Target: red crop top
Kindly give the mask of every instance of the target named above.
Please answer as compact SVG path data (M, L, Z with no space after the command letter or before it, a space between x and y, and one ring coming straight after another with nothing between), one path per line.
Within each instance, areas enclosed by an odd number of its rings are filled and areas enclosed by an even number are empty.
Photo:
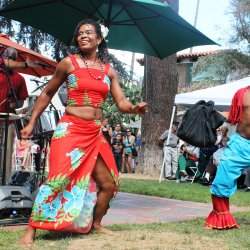
M106 98L110 88L111 81L107 74L110 66L109 64L105 64L104 70L104 74L102 75L102 79L96 79L93 76L101 76L101 70L90 68L89 69L85 68L80 68L75 55L71 55L69 56L74 67L74 70L68 74L66 82L68 91L67 106L91 106L97 108L101 107ZM89 71L93 74L92 77Z

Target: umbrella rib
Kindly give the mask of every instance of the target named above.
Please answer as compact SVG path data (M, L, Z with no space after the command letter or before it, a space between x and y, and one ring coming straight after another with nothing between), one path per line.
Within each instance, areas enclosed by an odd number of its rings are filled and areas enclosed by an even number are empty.
M74 10L78 11L79 13L83 13L88 15L90 17L91 16L90 13L87 12L79 8L77 8L73 5L69 3L66 3L64 0L63 3ZM97 8L96 6L95 6L91 3L90 3L95 10L100 14L100 13Z
M113 15L111 20L114 20L121 14L123 10L127 10L126 8L130 6L128 5L132 5L132 2L128 2L127 4L124 4L119 0L118 1L122 7L121 8L117 13ZM135 19L132 20L140 20L138 21L142 20L151 19L161 16L158 14L156 14L153 16L146 17ZM123 20L116 22L112 22L112 24L118 24L118 25L122 24L126 22L131 22L131 18L130 20Z
M169 21L172 23L177 24L177 25L189 30L190 31L193 33L200 34L204 35L200 32L200 31L196 29L191 29L194 27L191 25L192 28L185 26L163 15L161 15L148 7L144 5L140 7L142 7L142 8L146 9L152 13L159 16L160 17ZM168 6L167 6L165 7L172 8ZM177 16L179 16L178 13L177 14L176 12ZM212 39L207 38L210 40Z
M133 21L141 21L149 19L153 19L158 17L162 17L160 15L156 15L154 16L139 18L134 18ZM132 25L134 24L130 24L126 22L131 22L131 19L126 19L128 20L123 20L115 22L111 23L113 24L122 25L124 24L125 25Z
M102 4L102 3L98 5L100 6L93 5L95 4L91 1L90 0L90 5L92 5L92 6L97 12L102 19L104 19L104 17L100 11L99 10L99 9Z
M131 4L131 2L130 2L126 4L122 4L119 0L120 5L122 6L120 10L114 15L113 15L111 20L113 20L122 13L123 10L125 9L124 6L127 6Z
M153 49L158 57L161 58L159 51L158 51L148 38L144 31L143 31L139 25L136 21L133 22L137 25L136 26L144 36L147 41ZM133 19L131 15L128 10L129 9L124 8L127 10L127 13L130 17L132 21Z
M109 28L111 22L111 18L112 6L113 8L112 3L114 1L111 0L109 0L108 10L106 24Z

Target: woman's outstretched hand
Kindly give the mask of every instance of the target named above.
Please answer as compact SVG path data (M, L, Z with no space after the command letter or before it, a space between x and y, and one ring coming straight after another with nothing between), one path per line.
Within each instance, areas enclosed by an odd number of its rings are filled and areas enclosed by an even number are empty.
M30 139L30 137L31 137L34 126L31 124L29 123L20 131L21 135L21 139Z
M146 102L143 102L139 103L133 106L132 110L132 114L133 113L141 115L148 111L148 104Z

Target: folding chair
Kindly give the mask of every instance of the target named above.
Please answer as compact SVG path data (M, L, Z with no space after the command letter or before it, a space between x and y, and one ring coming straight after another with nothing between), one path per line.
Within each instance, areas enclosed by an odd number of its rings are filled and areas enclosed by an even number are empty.
M195 161L195 166L190 166L189 168L193 173L194 174L191 180L191 185L193 183L199 171L198 166L198 161Z

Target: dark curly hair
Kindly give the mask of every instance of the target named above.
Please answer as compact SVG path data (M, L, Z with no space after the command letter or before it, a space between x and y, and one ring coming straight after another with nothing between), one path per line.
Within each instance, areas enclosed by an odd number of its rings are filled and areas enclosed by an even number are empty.
M102 38L101 27L95 20L91 19L82 19L77 25L74 32L72 42L74 46L78 47L77 39L79 32L79 30L82 25L89 24L94 26L96 31L97 36L100 38ZM104 63L108 63L109 61L109 55L106 42L105 39L102 39L102 42L99 44L98 49L98 58Z

